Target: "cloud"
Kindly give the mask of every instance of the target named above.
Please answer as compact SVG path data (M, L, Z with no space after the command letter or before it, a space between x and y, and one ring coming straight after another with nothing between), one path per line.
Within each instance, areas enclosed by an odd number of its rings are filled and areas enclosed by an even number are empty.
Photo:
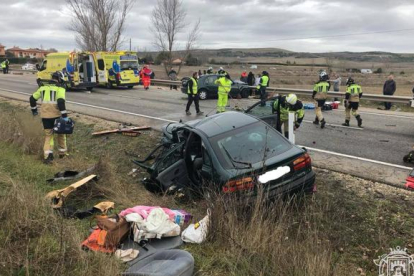
M201 18L201 38L198 43L200 48L223 48L274 47L297 51L321 52L328 51L376 51L410 52L414 43L413 31L406 31L383 33L376 32L414 28L410 15L414 12L414 4L407 0L392 1L388 0L335 0L331 1L313 0L182 0L187 13L186 31L178 36L180 45L184 45L187 32L191 29L191 25ZM3 12L0 18L0 42L8 47L15 45L22 47L38 47L42 45L46 48L54 47L60 50L71 50L75 48L74 34L69 29L71 22L70 12L66 9L65 0L17 0L13 1L0 1L0 8ZM129 15L125 30L124 37L127 42L123 47L128 48L130 38L134 49L154 49L151 28L151 12L156 2L152 0L136 0L135 6ZM359 35L340 36L344 34L365 34Z

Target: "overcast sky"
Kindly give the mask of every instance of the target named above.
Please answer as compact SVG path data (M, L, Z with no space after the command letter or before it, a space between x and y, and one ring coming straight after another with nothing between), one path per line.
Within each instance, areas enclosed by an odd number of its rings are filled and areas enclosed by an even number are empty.
M187 23L189 27L200 17L202 38L198 42L198 48L262 48L275 47L294 51L315 52L344 51L385 51L410 53L414 51L414 0L315 0L311 1L303 0L182 0L187 12ZM71 50L77 47L73 34L69 29L71 17L64 0L0 0L0 43L9 48L15 45L26 48L33 47L55 48L59 50ZM153 36L150 30L150 14L157 0L136 0L135 5L128 17L125 33L126 38L131 38L133 49L153 50ZM387 31L402 30L406 31L383 33ZM179 37L185 40L185 32ZM361 35L341 36L349 34L365 34ZM306 38L308 39L292 40L297 38ZM127 43L124 48L130 48ZM335 37L325 37L339 35Z

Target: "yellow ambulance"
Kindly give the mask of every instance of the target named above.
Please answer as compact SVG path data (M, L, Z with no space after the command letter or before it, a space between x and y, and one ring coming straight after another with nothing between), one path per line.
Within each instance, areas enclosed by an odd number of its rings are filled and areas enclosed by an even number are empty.
M90 52L61 52L59 53L51 53L46 56L41 65L37 65L38 72L37 75L37 82L40 87L42 82L46 82L52 80L52 74L57 71L61 71L65 78L65 88L85 88L90 92L97 84L97 73L94 55Z
M94 54L97 67L97 79L100 86L105 86L109 88L118 87L124 87L133 88L133 86L138 85L140 80L139 77L139 64L137 54L136 52L126 51L119 51L117 52L97 52Z

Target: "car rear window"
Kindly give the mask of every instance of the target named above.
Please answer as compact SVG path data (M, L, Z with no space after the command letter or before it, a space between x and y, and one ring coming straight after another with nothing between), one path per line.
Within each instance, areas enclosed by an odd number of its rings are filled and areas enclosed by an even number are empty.
M292 148L292 144L283 138L276 130L260 121L237 129L235 129L211 138L209 139L215 152L220 162L224 168L234 168L233 163L235 163L236 167L242 166L239 162L247 162L253 165L285 152Z

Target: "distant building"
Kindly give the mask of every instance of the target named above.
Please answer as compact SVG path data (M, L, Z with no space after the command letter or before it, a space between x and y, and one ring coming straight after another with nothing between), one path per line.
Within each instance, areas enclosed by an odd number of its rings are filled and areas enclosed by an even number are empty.
M1 43L0 45L0 56L5 56L5 45L4 47Z
M361 69L361 73L366 74L371 74L374 72L370 69Z
M53 51L44 50L36 48L32 49L33 48L26 49L22 49L17 46L15 46L12 48L6 50L14 55L14 57L21 58L27 57L32 58L38 58L40 59L45 58L46 55L52 52Z

